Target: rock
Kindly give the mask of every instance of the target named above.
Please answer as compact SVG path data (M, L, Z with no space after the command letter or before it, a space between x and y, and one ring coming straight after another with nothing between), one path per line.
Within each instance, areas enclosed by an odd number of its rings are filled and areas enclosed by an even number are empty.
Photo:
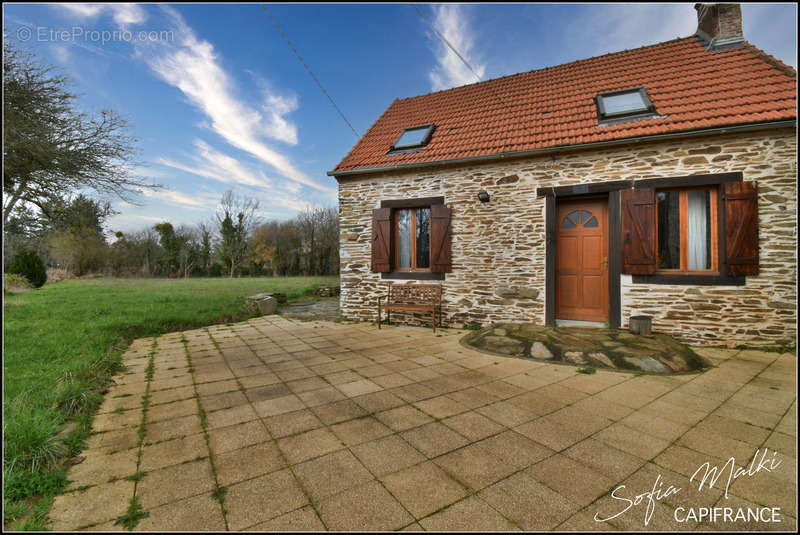
M508 333L506 329L500 328L496 328L498 329L494 329L493 334L502 337L507 336Z
M539 342L534 342L531 348L531 357L538 359L549 360L553 358L553 354L543 343Z
M287 300L287 295L283 293L272 293L268 296L275 298L279 304L283 304L287 303L288 299Z
M340 294L340 286L321 286L315 290L315 295L322 297L330 297L335 296Z
M522 355L524 347L523 343L513 339L501 336L490 336L492 335L483 337L480 343L482 348L498 353L510 355Z
M258 309L262 315L268 315L276 313L278 301L272 297L266 297L258 302Z
M595 352L588 355L588 359L594 364L599 366L603 366L612 368L616 367L609 357L602 353Z
M511 287L499 287L495 292L497 296L505 298L512 298L518 296L518 289Z
M583 357L583 353L575 351L569 351L564 353L564 360L565 360L571 363L578 364L585 364L586 360Z
M666 373L670 371L665 365L651 357L642 358L624 357L624 360L637 368L650 373Z
M539 290L534 288L520 288L517 295L521 298L532 299L536 299L539 295Z
M676 355L661 355L658 360L669 367L672 371L676 372L680 372L689 371L689 367L686 361L682 358Z

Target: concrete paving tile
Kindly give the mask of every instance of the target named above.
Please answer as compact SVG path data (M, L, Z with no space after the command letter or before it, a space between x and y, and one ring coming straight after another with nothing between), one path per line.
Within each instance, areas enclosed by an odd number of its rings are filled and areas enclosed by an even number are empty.
M221 428L217 428L209 431L209 444L211 451L215 454L220 454L270 440L270 437L262 422L258 420L252 421Z
M215 485L209 459L202 460L176 465L148 472L138 483L136 489L136 495L144 510L148 510L164 504L211 491Z
M418 463L425 461L425 457L405 441L399 435L392 435L352 447L351 450L370 471L374 476L380 476L403 469Z
M136 531L220 531L226 529L220 504L212 498L211 493L206 493L183 500L166 504L148 511L149 516L141 521L136 527Z
M671 442L675 440L690 429L688 425L658 417L651 414L647 414L640 412L636 412L620 420L620 423L649 435Z
M714 457L728 458L732 456L736 458L738 463L746 463L754 454L757 447L747 443L728 437L720 436L715 433L703 430L696 427L686 433L678 439L677 444L685 446L689 448L708 455Z
M394 408L405 404L405 401L388 391L380 391L352 398L353 401L369 413L374 413Z
M221 393L233 391L237 391L239 387L235 380L224 380L215 382L199 384L197 386L197 391L200 396L208 396Z
M439 419L445 418L463 412L467 409L456 401L445 395L436 397L413 403L413 406L421 410L434 418Z
M736 479L730 486L730 493L749 501L771 507L780 507L782 515L786 515L797 518L797 486L796 479L787 481L785 475L791 472L792 466L776 466L773 473L762 471L751 476L745 475ZM768 455L767 460L771 459L772 455ZM784 477L780 477L779 473L783 473Z
M220 410L248 404L248 398L240 391L233 391L209 396L201 396L200 401L203 408L207 413Z
M381 481L389 491L415 518L420 519L466 496L468 492L464 487L455 481L436 465L430 462L426 462L380 477Z
M570 406L575 409L579 409L588 413L612 420L617 421L632 413L634 409L620 404L600 399L595 396L590 396Z
M513 404L508 401L501 401L496 403L475 409L479 413L507 427L514 427L534 419L536 416L532 413Z
M282 514L299 508L308 504L308 500L301 490L297 482L288 469L285 469L229 486L226 494L225 503L227 514L228 527L232 530L240 530L277 517Z
M438 422L432 422L401 433L400 433L404 440L405 440L430 459L438 456L468 444L468 440L448 427Z
M157 405L148 408L147 419L148 424L190 415L197 414L198 410L197 404L195 399L188 399L186 400Z
M263 373L266 370L262 367L262 373L247 376L239 378L239 381L244 388L248 389L280 383L281 379L271 372Z
M318 418L326 425L330 425L369 414L353 401L349 399L338 401L324 405L316 406L311 409Z
M371 481L361 486L350 489L322 501L318 506L319 515L330 530L348 531L383 531L394 530L405 526L414 520L398 501L387 492L381 484L376 481Z
M395 372L384 375L372 377L371 380L382 387L388 389L407 385L415 382L414 380L400 373Z
M611 425L614 421L573 406L568 406L546 416L549 421L569 427L587 435L590 435L602 429Z
M117 413L110 413L97 415L93 420L92 425L92 430L97 432L121 429L126 428L133 428L138 429L142 419L142 409L136 409Z
M203 435L199 434L183 438L143 447L142 458L140 466L140 470L149 471L181 463L199 458L208 456L208 449Z
M466 438L471 441L477 441L492 435L498 434L507 428L482 415L475 411L470 411L444 419L442 423Z
M274 399L284 397L290 395L292 392L285 383L275 383L273 384L248 388L245 393L250 402L255 403L261 401Z
M435 463L458 481L477 491L497 481L506 477L515 471L515 467L511 464L497 456L495 452L490 452L478 444L473 444L434 459Z
M53 520L52 530L57 531L71 531L82 526L113 520L124 514L133 496L134 488L133 482L123 480L112 483L101 484L83 491L72 492L56 496L50 511L50 516Z
M328 386L328 384L322 378L314 376L307 378L289 382L285 384L293 393L297 394L314 390Z
M432 418L412 406L406 405L375 414L376 418L395 431L401 431L413 428L433 421Z
M455 391L447 394L447 396L461 405L464 410L469 410L493 403L498 400L497 398L475 387L470 387L462 390Z
M656 456L670 445L668 441L655 437L631 428L620 423L616 423L611 426L602 430L594 435L593 438L638 457L648 460Z
M552 420L547 417L543 417L512 428L520 434L537 442L555 451L560 451L586 438L587 434L561 422Z
M194 386L186 386L169 390L164 390L151 393L149 402L151 407L159 404L188 399L193 398L195 394L194 390Z
M308 409L286 413L266 418L263 421L272 436L278 438L303 432L318 428L324 425L315 414Z
M207 428L210 430L222 427L227 427L232 425L246 422L258 419L258 415L251 405L248 404L224 409L209 413L206 416Z
M462 532L471 531L518 531L519 529L484 501L476 496L472 496L418 522L424 529L430 531L458 531Z
M527 531L550 530L581 508L563 496L530 477L524 472L520 472L480 491L478 496L507 518L515 522L518 526Z
M410 403L437 396L437 392L430 388L420 383L411 383L411 384L391 389L390 392L407 402Z
M373 417L363 417L330 426L330 430L347 446L351 446L366 442L392 434L392 430L387 427Z
M257 415L262 418L266 418L286 413L297 411L306 408L305 404L294 394L284 396L272 399L267 399L253 403L252 407Z
M328 385L312 391L302 392L297 394L300 399L309 407L313 407L327 404L346 399L346 396L335 387Z
M313 502L318 502L327 497L374 479L374 477L349 450L341 450L294 466L294 472L308 493Z
M479 384L475 387L499 399L506 399L526 392L526 389L501 381L495 381L487 383Z
M497 455L501 459L510 465L516 470L540 461L554 454L555 452L511 430L506 431L476 443L485 449L488 453Z
M533 465L525 471L526 474L566 497L572 502L582 506L586 506L607 492L616 480L608 477L562 454L557 454Z
M742 441L757 447L763 444L770 434L770 430L766 428L722 416L711 414L701 422L697 424L696 428L701 430Z
M325 527L312 507L306 506L279 516L269 521L257 524L247 529L247 531L272 532L281 532L285 531L302 532L326 531Z
M628 476L645 464L645 460L601 442L590 438L588 438L563 451L563 454L616 481L620 480Z
M565 400L557 400L538 391L532 391L508 399L508 402L527 411L537 417L552 413L564 407L568 404Z
M214 460L218 483L224 487L248 479L266 474L285 468L286 465L277 448L273 442L268 441L225 453L214 455Z
M91 451L95 450L99 453L103 453L113 451L121 451L137 447L139 442L138 429L132 428L126 428L124 429L114 430L91 435L87 442L87 450Z
M67 478L70 482L68 488L73 489L87 485L97 485L106 483L113 478L121 478L133 474L136 470L138 450L134 448L107 455L104 451L86 451L82 454L86 459L79 464L72 466L67 473Z
M278 439L278 446L290 464L295 464L344 448L344 446L340 440L327 429L323 428L309 431L295 435Z
M187 416L165 420L154 423L148 423L146 428L145 443L152 443L195 434L203 432L199 416L194 414Z

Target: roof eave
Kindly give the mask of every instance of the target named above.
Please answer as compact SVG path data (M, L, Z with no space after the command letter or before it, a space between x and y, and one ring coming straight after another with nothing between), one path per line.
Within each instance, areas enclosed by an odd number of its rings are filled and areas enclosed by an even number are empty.
M719 134L777 128L796 127L797 119L792 119L765 123L754 123L742 125L726 126L703 129L625 138L614 140L560 146L522 151L513 151L495 154L474 156L459 158L367 168L344 170L332 170L327 172L327 176L341 177L399 170L404 170L439 166L463 163L480 163L501 160L508 158L516 158L583 149L644 142L690 136L692 137L715 133Z

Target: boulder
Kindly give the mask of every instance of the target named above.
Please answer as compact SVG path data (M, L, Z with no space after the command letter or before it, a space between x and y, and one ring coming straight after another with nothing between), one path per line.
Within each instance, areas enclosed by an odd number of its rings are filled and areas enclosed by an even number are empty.
M277 299L268 296L262 299L257 302L258 308L262 315L270 315L276 312L278 303Z
M585 364L586 361L583 356L583 352L573 351L568 351L564 353L564 360L571 363L576 364Z
M609 357L602 353L597 352L593 352L588 355L588 359L594 364L600 366L614 368L616 367Z
M549 360L553 358L552 352L542 343L537 341L538 342L534 342L531 348L531 357L538 359Z
M670 371L665 365L651 357L642 358L624 357L624 360L630 364L643 371L653 373L666 373Z

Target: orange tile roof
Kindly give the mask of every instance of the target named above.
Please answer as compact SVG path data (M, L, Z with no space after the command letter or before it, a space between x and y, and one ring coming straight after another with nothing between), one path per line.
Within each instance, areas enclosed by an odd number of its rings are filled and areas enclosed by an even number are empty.
M388 168L396 166L559 147L718 127L797 119L796 71L746 42L743 47L719 51L706 51L702 43L693 36L666 42L409 98L395 100L330 174L361 169ZM595 100L596 94L641 86L645 88L660 117L599 127ZM390 148L405 128L434 122L438 126L429 144L418 152L386 155Z

